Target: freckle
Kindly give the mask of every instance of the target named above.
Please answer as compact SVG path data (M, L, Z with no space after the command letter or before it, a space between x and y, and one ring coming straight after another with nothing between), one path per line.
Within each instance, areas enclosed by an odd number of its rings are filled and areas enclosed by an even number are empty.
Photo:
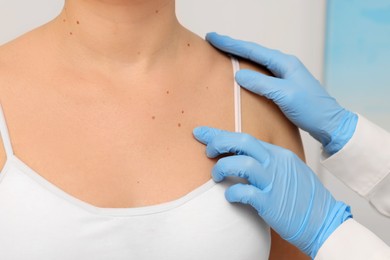
M68 33L71 35L73 35L73 33L71 32Z
M159 12L159 10L156 10L155 13L158 14Z
M63 22L66 22L66 19L63 19Z
M136 53L139 55L142 53L139 51Z
M154 116L152 116L152 118L154 121L156 117Z
M190 47L191 46L190 43L187 43L187 46Z
M75 22L78 24L80 24L80 22L78 21Z
M207 91L209 88L207 85L206 87Z
M182 110L181 113L184 114L184 110Z
M138 184L141 182L137 181L137 185Z
M171 93L168 91L170 90L166 91L166 95L167 94Z
M181 127L181 123L178 123L178 127Z

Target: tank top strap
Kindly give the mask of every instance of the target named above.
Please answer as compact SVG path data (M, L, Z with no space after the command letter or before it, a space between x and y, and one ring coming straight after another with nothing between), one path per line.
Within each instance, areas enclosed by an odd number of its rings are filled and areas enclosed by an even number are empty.
M232 66L233 64L234 86L234 98L235 118L235 131L237 132L241 132L241 98L240 91L241 87L240 86L235 79L235 75L238 70L240 69L240 65L238 61L235 57L231 56Z
M3 142L7 157L8 158L13 155L13 151L11 143L9 136L8 130L2 106L0 102L0 130L2 141Z

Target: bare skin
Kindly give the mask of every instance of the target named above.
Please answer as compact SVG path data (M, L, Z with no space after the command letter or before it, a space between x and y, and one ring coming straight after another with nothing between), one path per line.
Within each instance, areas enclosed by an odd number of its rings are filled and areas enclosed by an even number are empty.
M98 207L121 208L146 206L176 200L208 181L215 160L207 159L204 153L204 147L191 136L193 128L200 125L206 125L234 131L233 76L230 58L214 49L202 39L187 30L179 24L174 13L174 0L114 1L80 0L68 0L62 13L53 21L26 34L0 48L0 97L15 155L40 175L69 194L83 201ZM275 104L242 89L242 130L262 139L290 149L304 159L302 144L297 129L287 121ZM303 255L287 243L273 235L271 259L304 259ZM0 163L2 167L7 159L1 140ZM246 62L241 62L241 67L266 72Z

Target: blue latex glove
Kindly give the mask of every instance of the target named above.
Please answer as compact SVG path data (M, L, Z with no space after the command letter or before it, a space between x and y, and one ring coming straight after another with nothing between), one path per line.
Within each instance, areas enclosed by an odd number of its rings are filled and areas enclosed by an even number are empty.
M210 33L205 37L210 43L221 50L247 59L264 66L272 72L278 78L272 77L250 70L240 70L236 75L236 79L239 84L252 92L262 95L274 101L280 108L287 118L300 128L306 131L317 140L321 142L326 152L331 155L340 150L351 138L355 130L358 118L357 115L341 107L333 97L331 97L321 85L295 56L283 54L279 51L266 48L254 43L236 40L226 36L221 36L215 33Z
M225 195L227 200L231 202L239 202L253 206L261 217L284 239L297 246L300 250L314 258L317 252L327 238L339 225L352 216L349 206L335 200L330 193L322 184L308 166L290 151L261 141L247 134L229 132L207 127L197 127L193 133L197 140L207 145L207 157L214 158L222 154L231 153L236 154L218 160L212 171L212 178L218 183L228 176L236 176L247 179L250 184L235 184L227 189Z

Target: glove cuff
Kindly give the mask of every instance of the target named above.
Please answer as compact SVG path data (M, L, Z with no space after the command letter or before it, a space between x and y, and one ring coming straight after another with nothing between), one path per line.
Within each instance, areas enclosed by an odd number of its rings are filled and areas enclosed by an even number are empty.
M320 231L317 238L313 244L310 252L309 255L314 259L317 254L318 251L331 234L344 222L348 219L353 217L349 206L342 202L337 201L332 211L331 211L327 217L322 229Z
M355 131L358 120L358 116L355 114L349 111L347 111L347 112L342 119L340 124L338 128L332 133L331 137L331 141L327 144L324 147L325 152L330 156L336 153L344 147L346 143L350 140L353 135Z

